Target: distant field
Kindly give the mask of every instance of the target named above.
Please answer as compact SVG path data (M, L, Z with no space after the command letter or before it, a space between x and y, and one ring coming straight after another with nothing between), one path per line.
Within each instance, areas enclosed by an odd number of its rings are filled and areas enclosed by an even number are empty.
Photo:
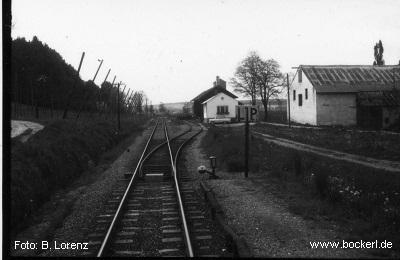
M359 131L352 129L340 128L334 127L330 128L316 129L291 128L261 124L258 124L251 129L278 137L285 138L303 143L322 147L355 154L381 159L400 161L400 134L394 134L377 131Z

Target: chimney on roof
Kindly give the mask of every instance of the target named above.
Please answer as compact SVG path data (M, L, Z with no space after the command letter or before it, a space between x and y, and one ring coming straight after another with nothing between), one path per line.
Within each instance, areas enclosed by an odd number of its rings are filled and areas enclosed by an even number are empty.
M220 78L218 77L220 76L216 76L216 81L214 83L214 87L218 86L223 88L226 89L226 81L225 81Z

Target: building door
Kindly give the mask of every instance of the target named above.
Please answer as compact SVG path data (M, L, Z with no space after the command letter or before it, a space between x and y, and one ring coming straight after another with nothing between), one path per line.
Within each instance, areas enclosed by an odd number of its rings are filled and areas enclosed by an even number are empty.
M364 128L373 129L378 129L382 128L382 107L376 106L358 106L357 109L357 125Z

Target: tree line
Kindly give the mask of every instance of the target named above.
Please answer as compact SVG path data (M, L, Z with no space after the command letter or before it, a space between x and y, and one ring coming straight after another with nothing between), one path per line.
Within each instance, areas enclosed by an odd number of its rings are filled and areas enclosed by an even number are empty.
M32 40L28 41L24 38L18 38L12 41L11 50L11 80L12 102L15 104L21 104L30 106L36 108L36 117L39 117L38 108L44 108L54 110L60 110L69 109L79 113L84 112L95 113L99 115L111 113L115 113L118 107L118 100L121 113L140 113L152 110L147 104L147 97L143 91L124 91L123 85L120 85L120 89L118 94L117 83L104 80L98 87L92 80L85 81L80 78L78 73L71 65L66 63L58 52L41 42L35 35Z

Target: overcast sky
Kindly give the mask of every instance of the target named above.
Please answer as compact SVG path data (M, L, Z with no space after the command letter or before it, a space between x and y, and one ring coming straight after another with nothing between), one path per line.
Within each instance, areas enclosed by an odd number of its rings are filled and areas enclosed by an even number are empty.
M96 59L105 59L96 81L97 85L102 82L109 68L111 68L110 81L114 75L132 89L145 91L152 103L188 101L205 89L211 87L216 75L228 81L233 75L236 66L251 50L257 51L263 58L274 58L280 63L282 72L290 72L292 67L301 64L317 65L340 64L373 64L373 46L380 38L384 46L384 58L387 64L398 64L400 57L400 0L341 0L334 1L312 0L258 0L226 0L222 1L210 0L61 0L12 0L12 38L23 37L30 41L35 34L42 41L61 54L66 61L77 69L82 51L86 53L80 76L85 80L92 79L99 63Z

